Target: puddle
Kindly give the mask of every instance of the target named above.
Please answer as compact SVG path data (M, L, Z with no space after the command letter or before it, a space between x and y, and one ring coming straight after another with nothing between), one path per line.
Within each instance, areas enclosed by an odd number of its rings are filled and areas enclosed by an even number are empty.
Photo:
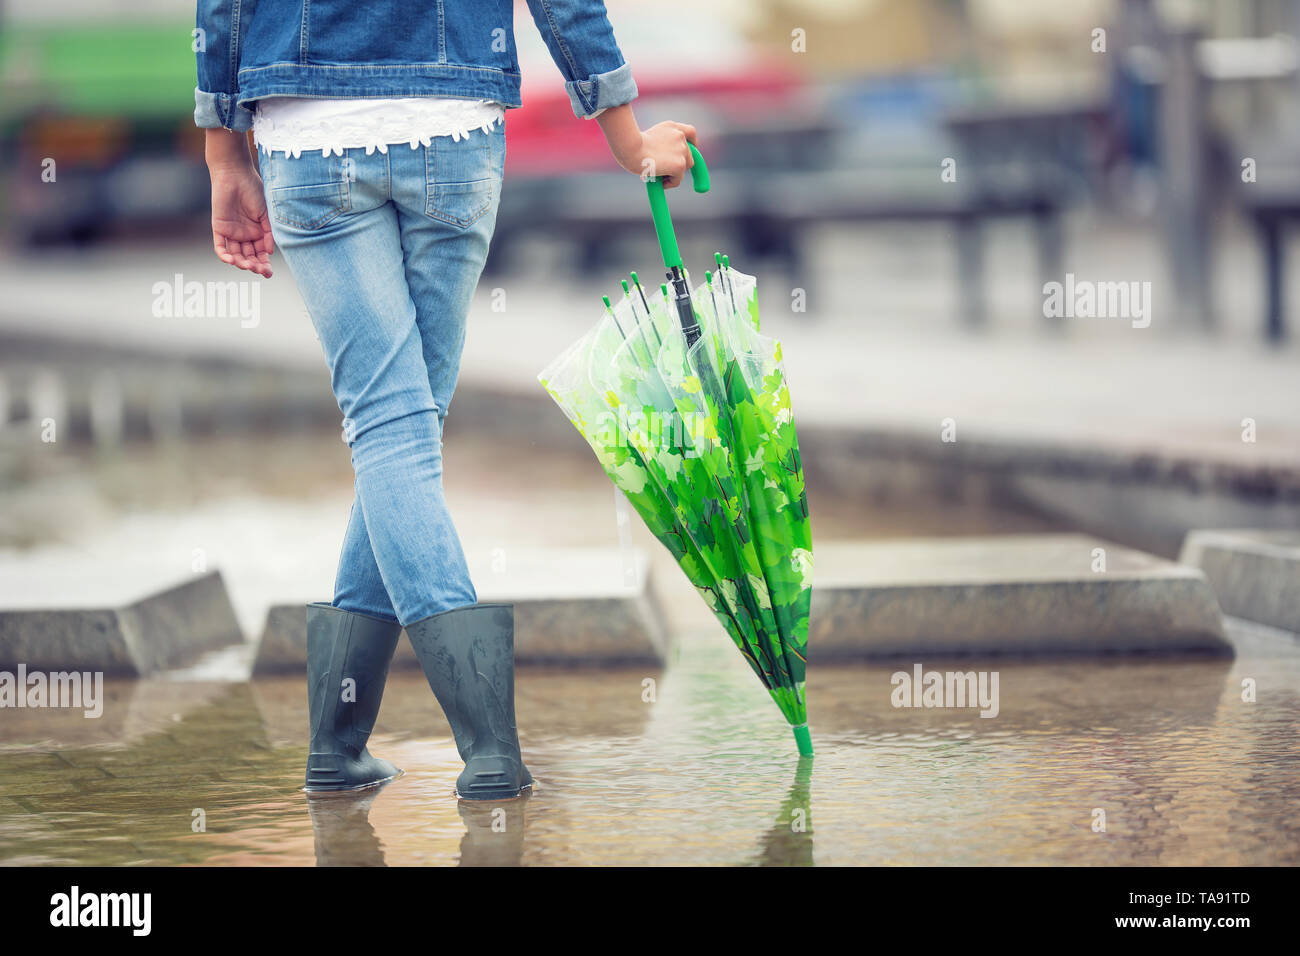
M208 661L204 670L139 682L108 682L103 717L86 720L79 711L0 711L0 862L8 864L462 864L858 864L1293 865L1299 862L1300 647L1291 637L1234 629L1237 660L925 661L926 670L998 670L999 715L985 720L975 710L893 708L889 675L912 665L810 666L810 712L818 756L800 762L788 729L732 648L716 632L692 636L668 668L585 673L522 669L518 678L518 711L526 755L539 787L528 799L499 804L458 804L451 792L460 766L445 722L419 672L394 672L371 749L395 761L407 774L376 793L308 801L300 791L307 720L302 680L215 681L206 677L239 672L236 661ZM1257 680L1257 703L1240 700L1245 678ZM1105 832L1093 830L1104 810Z

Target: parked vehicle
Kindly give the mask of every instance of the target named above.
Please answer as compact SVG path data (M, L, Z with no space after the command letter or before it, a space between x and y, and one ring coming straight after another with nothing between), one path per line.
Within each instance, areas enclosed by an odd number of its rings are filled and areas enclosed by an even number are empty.
M90 240L111 232L200 216L208 198L202 161L202 135L192 124L193 54L185 38L192 28L192 12L171 0L138 0L125 8L79 0L63 0L55 7L33 0L9 0L0 37L0 146L17 161L6 164L8 208L0 210L11 233L22 243Z

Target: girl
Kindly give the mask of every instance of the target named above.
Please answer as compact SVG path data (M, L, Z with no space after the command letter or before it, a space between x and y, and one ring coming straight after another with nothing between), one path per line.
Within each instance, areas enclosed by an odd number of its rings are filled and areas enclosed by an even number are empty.
M310 737L306 791L352 790L384 783L401 772L366 749L395 645L404 626L466 762L456 787L462 799L498 799L516 796L533 783L520 755L513 700L513 614L510 605L479 604L442 490L442 427L457 378L468 308L485 260L496 217L505 149L504 110L521 105L509 0L198 0L196 124L206 129L206 157L211 176L213 248L222 262L270 278L270 252L278 245L295 276L329 366L355 473L355 494L331 602L307 606ZM562 74L576 117L597 119L620 166L677 185L692 162L693 127L671 121L640 130L630 106L638 91L608 23L603 0L528 0L529 10ZM246 140L250 128L259 149L255 169Z

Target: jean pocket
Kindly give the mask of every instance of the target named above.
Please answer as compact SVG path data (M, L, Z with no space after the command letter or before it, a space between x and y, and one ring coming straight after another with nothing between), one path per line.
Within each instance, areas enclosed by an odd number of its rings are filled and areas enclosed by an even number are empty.
M280 224L308 230L318 229L349 209L350 197L347 180L314 184L273 186L270 192L273 219Z
M490 135L475 130L467 139L456 141L448 137L436 137L426 149L426 216L464 229L473 225L492 208L499 193L500 173L494 160L493 142Z

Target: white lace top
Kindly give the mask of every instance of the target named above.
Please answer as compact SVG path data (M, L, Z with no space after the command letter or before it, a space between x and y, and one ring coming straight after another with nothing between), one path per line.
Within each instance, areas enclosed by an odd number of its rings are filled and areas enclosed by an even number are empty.
M365 148L368 155L377 150L386 154L389 145L428 146L434 136L452 136L455 141L469 136L471 130L478 129L488 132L504 118L504 105L494 101L436 97L348 99L325 99L281 96L258 100L253 125L255 141L268 152L281 151L296 158L304 151L320 150L323 156L340 155L348 148Z

